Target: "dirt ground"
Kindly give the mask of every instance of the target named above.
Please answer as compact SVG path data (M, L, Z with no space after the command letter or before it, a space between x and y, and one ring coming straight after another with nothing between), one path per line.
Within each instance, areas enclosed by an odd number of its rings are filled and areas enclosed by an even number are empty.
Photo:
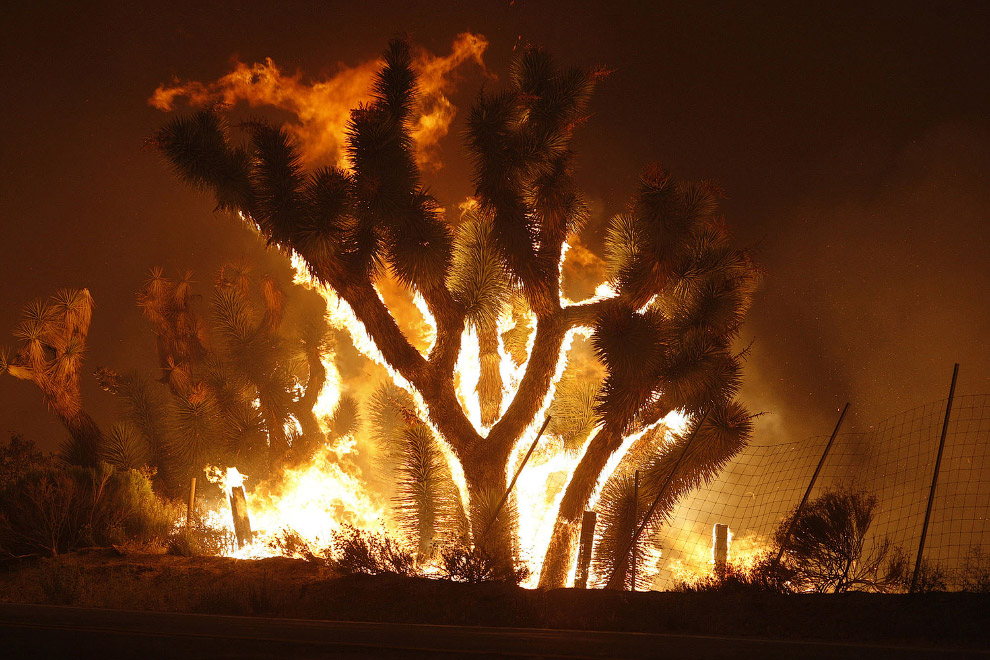
M361 621L502 626L861 641L990 649L990 594L938 593L915 595L845 594L840 595L741 593L636 593L570 589L534 591L503 584L461 584L448 581L381 575L335 575L319 563L281 558L246 560L212 557L184 557L161 554L122 554L108 549L94 549L51 559L30 560L0 565L0 601L68 605L83 607Z

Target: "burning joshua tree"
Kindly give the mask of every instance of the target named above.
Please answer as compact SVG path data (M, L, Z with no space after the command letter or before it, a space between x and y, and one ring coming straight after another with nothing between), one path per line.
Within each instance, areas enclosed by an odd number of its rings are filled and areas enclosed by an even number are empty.
M586 392L590 413L584 424L571 423L575 454L542 565L541 587L564 586L571 568L582 512L636 439L651 442L644 493L670 482L656 511L662 516L686 490L710 478L744 445L751 430L749 413L733 400L740 383L740 356L731 350L757 279L757 269L746 253L733 248L718 211L718 189L709 183L682 184L658 166L646 169L628 209L609 222L606 241L607 280L594 298L574 303L561 294L561 270L568 243L588 219L588 210L574 182L571 138L587 118L588 101L604 70L559 69L543 51L528 47L514 63L506 90L480 93L469 117L466 141L475 166L475 195L459 224L448 223L438 203L423 187L416 155L417 75L408 43L398 38L389 43L369 101L351 112L346 132L346 164L305 171L300 148L288 131L259 121L241 124L248 141L239 145L223 115L215 109L173 119L152 140L183 180L212 194L221 210L237 213L274 247L292 257L306 280L348 318L357 347L387 368L397 386L407 391L409 427L439 438L454 477L462 473L460 495L473 543L505 557L512 553L511 507L493 507L551 405L575 334L588 336L605 373L599 389ZM416 348L379 291L389 276L414 297L434 336L426 350ZM654 432L673 414L689 421L679 434ZM668 480L671 468L687 450L677 475ZM685 443L698 423L701 427L688 450ZM467 394L458 382L477 383Z

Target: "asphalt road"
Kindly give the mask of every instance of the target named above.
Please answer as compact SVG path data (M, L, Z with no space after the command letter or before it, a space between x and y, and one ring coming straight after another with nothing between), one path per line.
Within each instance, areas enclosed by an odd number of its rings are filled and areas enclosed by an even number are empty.
M0 658L138 658L142 660L212 658L650 658L868 659L990 658L990 651L867 645L790 640L535 629L470 627L328 621L146 612L0 603Z

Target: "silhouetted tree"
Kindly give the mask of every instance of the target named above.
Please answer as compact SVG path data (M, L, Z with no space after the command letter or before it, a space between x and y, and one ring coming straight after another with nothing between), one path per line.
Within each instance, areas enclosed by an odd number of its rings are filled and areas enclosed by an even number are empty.
M183 181L213 194L220 210L241 213L276 249L301 255L313 277L348 304L389 365L416 389L425 405L425 414L461 463L471 498L469 514L475 542L504 555L511 552L503 533L481 538L481 531L505 526L512 507L493 525L494 506L505 488L510 455L549 395L568 331L580 327L594 327L593 344L606 370L593 410L596 431L567 486L541 576L541 586L563 586L570 566L580 517L608 460L629 434L649 426L675 410L711 412L705 425L713 426L682 467L685 475L711 475L746 441L748 415L732 400L739 387L740 359L731 350L758 275L748 255L733 248L718 212L719 191L711 184L681 184L659 167L647 168L627 212L612 219L607 233L608 278L616 295L569 305L561 299L559 271L564 241L582 228L589 212L573 180L572 136L587 118L589 97L604 71L558 68L542 50L527 47L514 63L506 90L480 93L468 120L467 147L474 162L476 207L456 229L446 223L436 202L423 188L409 137L417 88L408 43L398 38L389 43L369 103L352 111L348 131L349 171L332 167L304 172L297 148L285 131L256 121L242 125L249 139L245 145L233 142L223 116L211 110L173 119L152 139ZM421 354L404 335L374 286L387 271L405 287L422 295L436 323L436 339L428 355ZM467 327L478 333L483 430L472 426L455 393L454 368ZM499 340L517 357L529 331L533 333L525 374L510 401L503 401L495 351ZM515 334L498 337L498 318L511 314L518 321ZM672 463L681 443L675 443L659 462L658 474ZM699 477L686 476L684 484L699 483Z
M877 502L875 497L866 493L838 490L828 491L809 503L800 512L796 510L780 524L776 536L777 547L783 547L782 563L790 574L794 590L839 593L852 590L885 591L901 586L906 574L906 558L884 538L875 539L869 552L865 553L868 533L874 519ZM793 519L793 525L790 537L785 536Z

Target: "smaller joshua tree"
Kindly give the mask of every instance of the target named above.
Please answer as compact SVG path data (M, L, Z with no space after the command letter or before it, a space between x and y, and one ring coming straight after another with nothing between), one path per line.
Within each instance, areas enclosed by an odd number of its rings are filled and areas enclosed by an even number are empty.
M5 351L0 354L0 373L6 372L17 378L34 382L41 391L48 406L69 432L70 439L62 448L62 455L68 462L85 466L96 466L103 437L99 426L83 408L80 387L80 374L94 303L88 289L62 289L46 301L36 300L23 309L20 322L13 334L21 341L13 355Z
M219 272L207 316L200 314L190 272L177 281L166 277L157 267L138 295L138 304L155 329L161 374L158 385L135 371L122 374L101 367L96 373L104 389L120 396L125 423L114 427L106 454L117 465L132 462L145 455L169 491L208 463L225 462L258 477L282 463L304 460L327 439L312 408L327 379L321 356L331 351L323 315L303 313L298 332L287 333L282 321L295 305L270 276L256 277L247 264L227 264ZM353 424L342 411L353 403L344 396L334 417L325 421L334 435L349 433Z

